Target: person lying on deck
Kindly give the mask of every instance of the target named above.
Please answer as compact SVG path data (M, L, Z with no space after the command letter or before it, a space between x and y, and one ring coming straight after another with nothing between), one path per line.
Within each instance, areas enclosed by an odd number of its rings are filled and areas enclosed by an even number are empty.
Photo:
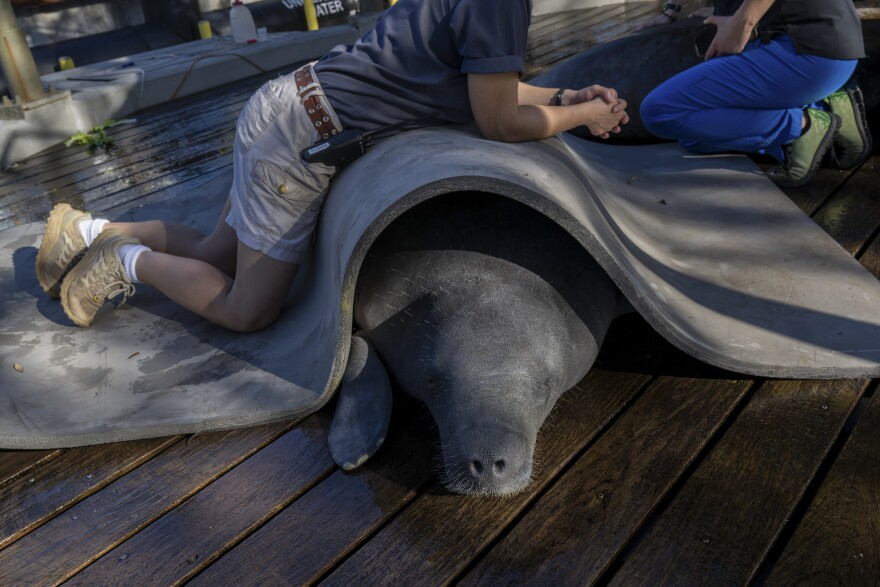
M583 124L595 135L605 138L629 121L625 103L613 89L595 85L578 90L537 88L521 82L532 0L505 0L503 11L487 0L400 0L380 17L374 29L350 47L338 46L314 63L268 82L249 99L237 122L233 161L233 182L226 206L212 234L206 235L183 225L159 221L119 223L93 217L61 203L51 211L36 262L37 279L49 296L60 297L65 312L76 325L89 326L106 300L134 294L134 283L148 283L184 307L221 326L240 332L260 330L275 321L307 251L329 183L338 169L320 163L306 164L299 155L304 149L345 129L369 130L435 113L435 121L458 124L474 122L489 141L515 142L543 139Z
M873 145L867 125L862 92L848 83L860 58L865 56L860 20L851 0L715 0L713 12L697 11L691 15L704 17L710 33L704 62L673 77L652 91L641 104L640 113L646 128L658 137L676 140L688 150L699 153L740 152L768 154L782 163L766 172L779 186L802 186L814 176L824 155L833 148L833 160L840 169L855 167L869 156ZM675 21L682 7L666 2L661 15L647 22L641 29Z

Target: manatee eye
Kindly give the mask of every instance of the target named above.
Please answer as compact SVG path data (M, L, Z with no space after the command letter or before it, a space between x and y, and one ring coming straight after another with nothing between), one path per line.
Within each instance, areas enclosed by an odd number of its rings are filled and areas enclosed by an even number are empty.
M551 394L553 386L549 380L545 380L539 384L537 391L535 395L536 403L540 406L549 406L552 402Z
M426 383L427 390L430 394L434 394L442 388L442 380L439 375L435 374L429 374L427 378Z

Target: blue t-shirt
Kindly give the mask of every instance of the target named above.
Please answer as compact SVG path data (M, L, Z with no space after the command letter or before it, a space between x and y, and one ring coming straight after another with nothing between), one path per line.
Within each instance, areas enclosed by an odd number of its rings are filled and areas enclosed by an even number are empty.
M400 0L379 18L374 29L351 46L337 46L315 64L315 71L322 86L344 127L366 130L437 112L437 120L455 123L465 123L473 120L467 89L467 74L523 73L532 0Z

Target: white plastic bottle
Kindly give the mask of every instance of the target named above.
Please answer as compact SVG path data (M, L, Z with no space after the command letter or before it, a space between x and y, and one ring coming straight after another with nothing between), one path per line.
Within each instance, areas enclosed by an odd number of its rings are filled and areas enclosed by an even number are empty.
M257 36L254 20L248 8L243 4L241 0L234 0L230 13L230 21L235 43L247 43L256 42Z

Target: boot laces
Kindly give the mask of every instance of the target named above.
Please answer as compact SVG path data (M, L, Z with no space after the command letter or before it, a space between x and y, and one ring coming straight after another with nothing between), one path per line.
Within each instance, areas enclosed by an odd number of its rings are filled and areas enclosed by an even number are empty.
M104 295L104 300L111 301L117 306L123 304L129 297L134 295L136 291L134 285L121 280L110 282L102 288L96 292L99 297ZM121 294L123 299L117 301L113 299Z

